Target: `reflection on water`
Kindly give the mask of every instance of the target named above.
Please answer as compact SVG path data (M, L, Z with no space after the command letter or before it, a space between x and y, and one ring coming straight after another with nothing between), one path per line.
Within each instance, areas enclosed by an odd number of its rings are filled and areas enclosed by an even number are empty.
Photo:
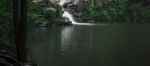
M74 33L73 32L73 27L69 26L62 28L61 35L61 50L63 51L67 50L67 49L70 44L69 43L70 39L71 41Z
M30 61L37 63L41 66L146 66L149 64L150 58L150 40L149 42L150 36L150 25L136 25L132 24L128 25L118 24L111 24L113 25L95 26L83 26L75 25L73 26L59 27L44 29L37 29L30 32L29 39L29 44L28 46L30 50L29 51L29 61L32 62Z

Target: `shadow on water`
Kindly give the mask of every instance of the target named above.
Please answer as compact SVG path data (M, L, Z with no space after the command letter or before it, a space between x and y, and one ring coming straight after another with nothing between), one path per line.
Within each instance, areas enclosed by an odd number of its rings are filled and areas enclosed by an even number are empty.
M29 38L28 40L29 44L28 46L30 50L29 51L29 60L39 64L41 66L146 66L149 64L150 58L150 31L150 25L135 25L115 24L111 24L113 25L97 26L83 26L77 25L62 27L49 28L41 29L37 29L30 32Z

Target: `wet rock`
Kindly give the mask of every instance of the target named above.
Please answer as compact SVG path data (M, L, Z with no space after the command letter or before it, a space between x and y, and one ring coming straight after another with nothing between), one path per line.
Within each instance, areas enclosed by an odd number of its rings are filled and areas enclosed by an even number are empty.
M72 14L75 20L75 21L79 22L83 22L81 21L85 20L84 17L85 17L84 13L86 9L88 9L87 3L88 5L87 1L88 3L88 0L69 0L70 2L65 3L63 6L65 10L66 11L67 11L71 14ZM86 21L84 21L84 22L85 22Z
M59 26L68 25L72 25L71 21L69 21L69 20L65 18L64 20L55 21L51 22L45 22L47 21L43 22L38 21L40 22L36 22L37 26L42 27L50 27Z
M32 63L28 63L28 64L23 65L25 66L38 66L38 64Z
M71 21L67 22L64 22L61 24L66 25L72 25Z

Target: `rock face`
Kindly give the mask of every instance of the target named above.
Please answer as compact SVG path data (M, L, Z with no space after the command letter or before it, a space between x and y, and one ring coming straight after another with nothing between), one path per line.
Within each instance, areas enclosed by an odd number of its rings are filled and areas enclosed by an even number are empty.
M85 13L86 9L88 9L89 2L88 4L89 0L67 0L67 1L63 6L63 8L71 14L72 14L75 20L75 21L80 22L86 21L84 20L87 19L85 15L84 16L84 11Z
M42 27L50 27L59 26L68 25L72 25L72 23L67 19L69 18L64 18L64 20L56 21L51 22L43 21L39 21L35 23L37 26ZM51 19L50 21L52 21Z
M84 22L88 19L85 14L85 10L86 12L89 6L89 4L87 0L79 0L78 4L74 5L74 7L74 8L72 8L73 6L70 6L70 9L71 7L73 11L72 13L77 21L80 22Z
M90 5L91 7L91 4L92 0L50 0L51 2L56 4L60 4L60 2L64 1L65 3L63 5L63 9L71 14L76 22L87 22L92 20L90 19L86 16L87 14L86 15L87 11L87 8L88 10Z

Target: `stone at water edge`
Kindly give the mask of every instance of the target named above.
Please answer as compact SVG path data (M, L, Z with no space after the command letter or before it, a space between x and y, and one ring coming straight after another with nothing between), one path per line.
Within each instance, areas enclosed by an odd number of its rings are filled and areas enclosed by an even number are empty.
M24 64L24 66L40 66L38 64L32 63L28 63Z

